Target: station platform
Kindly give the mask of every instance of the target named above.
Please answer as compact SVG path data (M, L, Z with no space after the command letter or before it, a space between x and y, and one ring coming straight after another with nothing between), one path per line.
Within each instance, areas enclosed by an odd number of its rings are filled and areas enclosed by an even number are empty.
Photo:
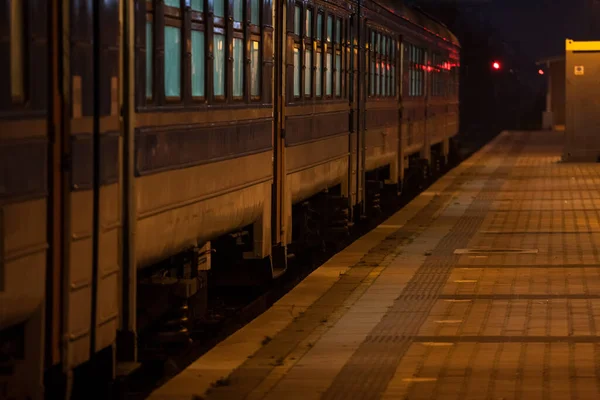
M349 399L527 399L600 399L600 168L600 164L561 164L562 132L538 132L504 132L433 185L387 221L329 260L262 315L228 338L153 393L149 399L266 399L270 400Z

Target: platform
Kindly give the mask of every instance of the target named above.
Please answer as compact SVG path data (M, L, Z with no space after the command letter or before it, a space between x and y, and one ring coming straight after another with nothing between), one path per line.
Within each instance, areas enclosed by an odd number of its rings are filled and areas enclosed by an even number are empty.
M600 254L600 164L561 164L562 132L505 132L445 176L390 219L329 260L261 316L211 350L151 395L150 399L266 399L270 400L315 399L550 399L600 399Z

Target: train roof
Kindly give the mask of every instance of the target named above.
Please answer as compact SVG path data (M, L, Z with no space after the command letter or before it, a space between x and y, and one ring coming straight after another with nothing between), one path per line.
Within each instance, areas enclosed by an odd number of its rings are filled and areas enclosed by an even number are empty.
M398 0L375 0L373 1L394 14L397 15L403 19L421 27L430 34L437 36L443 40L448 42L460 48L460 43L457 37L441 22L417 8L409 6Z

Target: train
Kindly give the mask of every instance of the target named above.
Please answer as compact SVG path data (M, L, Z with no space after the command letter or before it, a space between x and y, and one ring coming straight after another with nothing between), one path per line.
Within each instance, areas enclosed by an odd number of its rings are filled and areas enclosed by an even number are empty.
M73 398L87 368L96 380L111 380L137 366L140 331L173 308L199 319L206 310L206 293L215 281L243 284L273 280L287 273L288 261L306 235L345 234L355 221L370 217L384 188L400 194L412 175L428 175L437 165L447 163L453 138L459 131L459 96L460 43L448 28L423 12L391 0L0 0L0 132L0 394L8 399ZM317 230L306 229L307 210L319 207L323 216ZM186 331L179 324L162 336L165 341ZM244 262L220 262L237 253Z

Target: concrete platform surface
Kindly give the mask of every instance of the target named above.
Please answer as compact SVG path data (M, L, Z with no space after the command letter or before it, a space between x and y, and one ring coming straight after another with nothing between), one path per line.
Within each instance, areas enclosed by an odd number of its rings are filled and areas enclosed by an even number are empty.
M150 399L266 399L270 400L353 399L527 399L600 399L600 255L600 164L560 164L562 132L505 132L435 184L383 224L328 261L262 315L210 351L151 395Z

